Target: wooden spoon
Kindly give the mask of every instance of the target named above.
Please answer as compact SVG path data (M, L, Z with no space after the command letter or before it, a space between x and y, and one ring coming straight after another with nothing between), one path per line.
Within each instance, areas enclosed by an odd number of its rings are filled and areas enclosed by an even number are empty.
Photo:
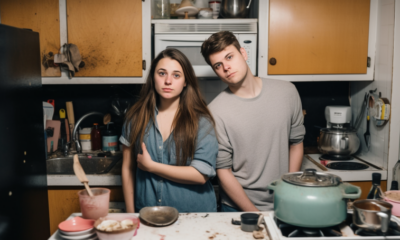
M103 120L103 124L106 125L111 121L111 116L108 112L105 116L104 114Z
M79 161L78 155L76 153L74 156L74 160L73 167L75 175L76 175L80 182L84 184L86 189L89 194L89 196L93 197L93 194L90 188L89 187L88 182L89 182L83 169Z

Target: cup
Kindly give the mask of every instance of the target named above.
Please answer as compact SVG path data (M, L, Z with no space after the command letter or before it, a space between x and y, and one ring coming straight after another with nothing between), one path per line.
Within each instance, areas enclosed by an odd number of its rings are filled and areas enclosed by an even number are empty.
M94 196L93 197L89 196L89 195L86 189L82 190L78 192L80 206L83 218L96 220L100 218L100 217L104 217L108 215L109 205L110 194L110 190L105 188L91 188L91 190Z

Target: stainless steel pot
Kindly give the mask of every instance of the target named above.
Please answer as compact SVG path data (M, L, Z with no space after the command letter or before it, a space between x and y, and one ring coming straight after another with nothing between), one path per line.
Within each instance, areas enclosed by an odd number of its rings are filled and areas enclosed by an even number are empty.
M222 0L220 12L220 15L224 18L247 18L248 16L249 8L252 0L250 0L248 4L246 5L247 0Z
M353 224L361 228L371 230L377 230L381 229L382 233L386 233L389 227L390 220L391 216L391 210L393 206L387 202L369 199L365 200L359 200L354 202L353 205L354 212L353 215Z
M360 145L360 141L356 133L356 129L341 129L329 128L321 129L320 134L318 146L319 151L323 154L338 156L348 156L355 153L358 149Z

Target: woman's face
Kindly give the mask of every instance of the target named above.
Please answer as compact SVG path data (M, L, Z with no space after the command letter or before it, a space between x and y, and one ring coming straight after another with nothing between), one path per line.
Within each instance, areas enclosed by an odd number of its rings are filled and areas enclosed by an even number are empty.
M177 61L170 58L162 58L158 63L155 69L155 73L154 77L155 81L155 88L161 99L173 99L179 97L183 89L186 85L185 77L183 73L183 70L181 66Z

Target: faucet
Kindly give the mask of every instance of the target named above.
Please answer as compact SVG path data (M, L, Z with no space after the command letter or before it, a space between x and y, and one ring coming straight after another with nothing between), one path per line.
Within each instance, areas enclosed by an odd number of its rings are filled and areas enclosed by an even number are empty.
M105 114L98 112L91 112L84 115L77 121L72 133L72 141L74 141L76 146L76 149L77 153L82 153L81 145L80 144L78 139L76 139L76 132L80 124L83 120L89 116L94 115L98 115L102 116Z

